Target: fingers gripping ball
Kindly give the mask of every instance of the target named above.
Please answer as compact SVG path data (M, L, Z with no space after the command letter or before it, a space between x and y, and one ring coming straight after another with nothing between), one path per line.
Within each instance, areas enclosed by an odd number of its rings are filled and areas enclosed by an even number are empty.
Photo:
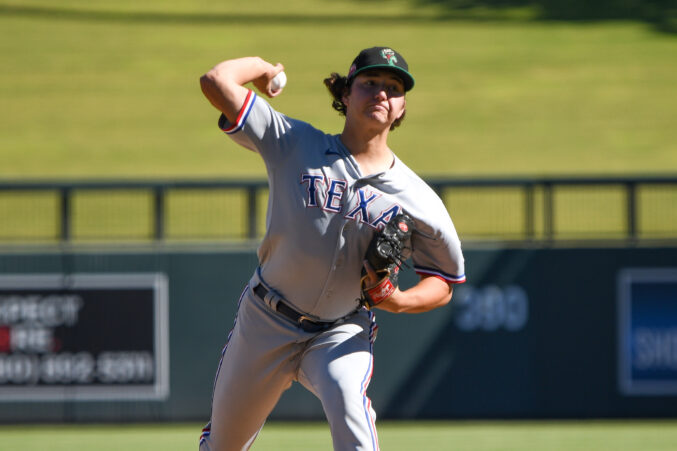
M406 214L399 214L392 218L381 231L376 234L370 243L364 258L374 270L378 277L378 281L374 284L364 268L361 281L362 304L366 306L371 307L378 304L392 295L398 286L398 278L401 265L406 258L405 251L411 249L407 244L410 240L411 236L415 229L414 220Z
M271 87L272 91L278 91L285 87L286 83L287 83L287 79L286 75L284 71L281 71L283 72L279 72L272 80L271 83Z

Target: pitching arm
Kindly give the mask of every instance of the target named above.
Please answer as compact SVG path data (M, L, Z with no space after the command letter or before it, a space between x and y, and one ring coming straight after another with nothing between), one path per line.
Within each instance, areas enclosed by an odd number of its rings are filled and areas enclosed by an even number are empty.
M235 122L248 94L248 89L243 86L251 82L262 93L270 97L278 95L282 90L275 91L271 90L271 81L278 73L284 70L282 64L273 65L258 57L247 57L220 62L200 78L200 85L203 93L213 106L223 113L229 121Z

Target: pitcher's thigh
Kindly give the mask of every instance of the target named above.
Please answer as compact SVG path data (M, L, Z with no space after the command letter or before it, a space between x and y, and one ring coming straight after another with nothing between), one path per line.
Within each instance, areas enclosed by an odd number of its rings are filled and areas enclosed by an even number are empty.
M276 336L269 324L263 324L259 321L250 321L250 314L243 318L239 318L228 342L215 380L212 405L211 428L208 439L211 450L244 450L256 436L282 394L291 384L296 372L294 355L298 353L297 344L285 342L284 337Z
M372 375L373 364L372 343L368 335L349 327L338 331L314 344L305 354L301 366L300 381L320 399L331 429L335 450L374 450L379 449L375 427L375 413L366 392Z

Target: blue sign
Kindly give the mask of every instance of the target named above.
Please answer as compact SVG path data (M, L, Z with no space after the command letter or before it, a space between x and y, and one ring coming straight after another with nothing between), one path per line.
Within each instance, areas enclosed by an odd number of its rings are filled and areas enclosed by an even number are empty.
M620 392L626 395L677 395L677 269L667 268L643 269L629 269L621 271L618 278L618 377Z

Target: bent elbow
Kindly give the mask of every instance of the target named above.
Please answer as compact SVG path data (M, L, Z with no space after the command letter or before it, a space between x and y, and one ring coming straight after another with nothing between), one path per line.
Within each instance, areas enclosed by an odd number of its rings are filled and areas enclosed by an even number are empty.
M439 298L437 302L435 304L435 308L443 307L449 304L452 298L451 293L450 293L440 298Z
M449 304L452 298L453 294L453 286L449 285L449 291L446 293L441 297L436 305L437 307L441 307L445 306Z
M205 74L201 76L199 80L202 91L206 93L209 89L214 87L215 85L215 75L211 69L210 71Z
M450 303L453 297L454 286L450 284L449 285L449 290L445 297L444 297L442 305L446 305Z

